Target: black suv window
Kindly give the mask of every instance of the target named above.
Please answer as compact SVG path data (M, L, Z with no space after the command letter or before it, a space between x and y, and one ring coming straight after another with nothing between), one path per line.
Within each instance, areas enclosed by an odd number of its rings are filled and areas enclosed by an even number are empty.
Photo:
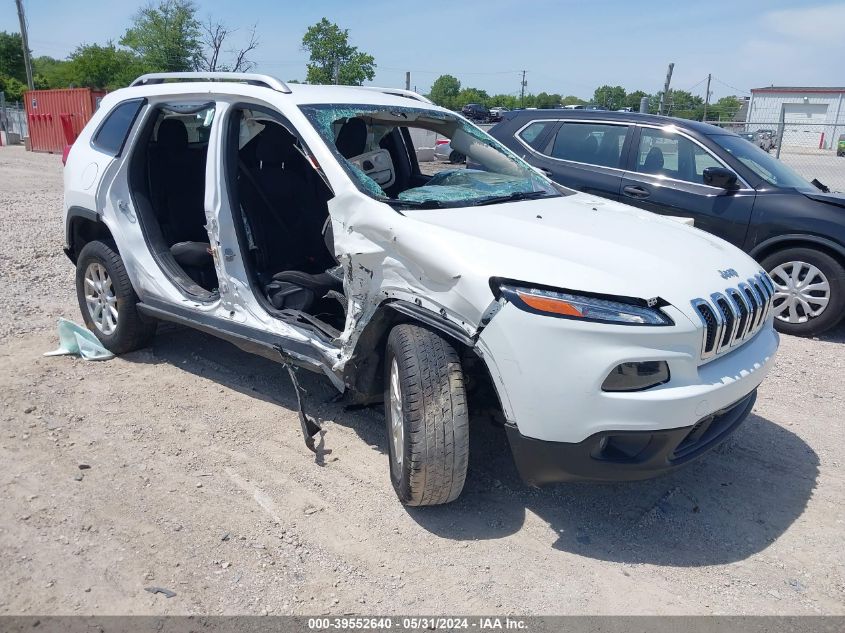
M713 166L718 167L724 166L713 155L691 140L674 132L661 129L642 128L637 158L637 172L664 176L675 179L699 184L703 184L703 172L705 168Z
M627 125L582 122L564 122L558 131L548 153L555 158L614 168L622 168L621 159L622 150L628 129Z
M107 116L94 135L92 143L96 149L113 156L120 155L127 136L137 115L144 103L145 99L137 99L119 103Z
M556 124L556 121L535 121L522 129L517 135L526 143L538 150L537 143L548 129Z

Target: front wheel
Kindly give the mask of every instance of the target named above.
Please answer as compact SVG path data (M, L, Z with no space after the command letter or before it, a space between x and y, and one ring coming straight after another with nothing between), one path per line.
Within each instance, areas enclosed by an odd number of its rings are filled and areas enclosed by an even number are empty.
M391 481L398 497L405 505L420 506L441 504L453 501L460 495L466 478L469 447L468 415L463 375L459 356L453 346L440 335L417 325L404 324L394 327L388 338L385 361L385 411Z
M114 244L100 241L90 241L81 251L77 260L76 285L78 301L84 322L87 328L93 332L104 346L114 354L123 354L147 346L151 341L156 329L155 322L145 318L137 310L138 298L132 286L122 260Z
M815 336L835 326L842 318L845 307L845 270L839 262L828 254L813 249L797 247L784 249L766 257L761 263L775 284L775 294L773 300L773 310L776 328L783 333L801 336Z

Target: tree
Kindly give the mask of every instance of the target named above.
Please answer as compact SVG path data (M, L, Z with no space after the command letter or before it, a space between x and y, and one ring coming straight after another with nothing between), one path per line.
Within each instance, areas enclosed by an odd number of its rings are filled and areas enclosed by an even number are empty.
M735 96L727 96L719 99L716 103L709 106L708 113L708 120L731 120L742 107L741 101Z
M489 100L489 95L483 90L471 87L469 88L465 88L460 91L456 99L455 108L460 108L470 103L476 103L486 105Z
M49 56L41 56L32 59L34 76L34 82L37 89L56 88L66 87L71 84L73 80L71 76L70 62L66 60L59 60Z
M461 89L461 84L459 80L453 76L448 74L439 76L433 83L428 97L436 104L445 108L452 109L456 109L456 101Z
M670 90L668 99L666 103L666 114L681 118L701 120L703 117L703 105L704 101L702 97L694 95L687 91L681 90Z
M23 52L22 40L20 33L9 33L3 30L0 34L0 76L5 76L9 78L13 78L21 82L26 82L26 73Z
M349 31L323 18L319 22L307 28L302 40L302 50L309 52L306 81L313 84L331 84L336 82L345 85L360 85L366 80L372 80L375 74L375 62L372 56L349 44Z
M201 25L201 38L204 49L203 55L199 61L198 69L213 72L218 71L247 72L255 68L255 63L248 58L249 53L256 49L259 44L256 34L256 26L250 28L248 39L242 48L224 50L224 45L237 30L229 27L220 21L214 21L210 19ZM224 52L232 55L230 63L225 62L220 58Z
M13 77L2 74L0 74L0 92L3 92L7 102L12 102L21 101L23 97L23 93L27 90L26 84Z
M620 86L615 86L603 85L596 89L594 93L593 100L593 104L604 106L610 110L616 110L625 106L626 92L624 88Z
M498 94L490 97L489 100L489 105L492 106L504 107L510 110L513 110L519 107L519 100L518 96L507 94Z
M588 102L578 97L573 95L569 95L561 99L561 105L586 105Z
M549 94L545 92L540 92L534 99L534 107L543 109L556 108L560 106L561 102L561 96L558 94Z
M69 57L67 68L63 69L65 78L69 85L94 88L113 89L124 87L137 77L143 74L149 70L141 58L129 50L117 48L111 41L102 46L95 44L78 46Z
M635 111L639 111L640 102L643 97L649 97L648 93L641 90L637 90L627 94L624 100L625 107L628 107Z
M119 42L139 56L151 71L164 72L192 71L199 67L202 56L202 46L200 36L200 25L196 17L196 8L191 0L161 0L157 6L149 5L138 12L134 18L133 25L126 32Z

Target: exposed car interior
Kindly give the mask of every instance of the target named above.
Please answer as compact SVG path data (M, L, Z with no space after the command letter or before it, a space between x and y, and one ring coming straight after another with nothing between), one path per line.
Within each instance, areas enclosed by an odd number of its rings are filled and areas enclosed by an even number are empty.
M334 255L327 203L333 194L318 172L312 167L298 138L279 122L260 112L241 110L233 119L232 133L237 135L233 153L229 157L231 181L235 198L231 207L241 213L235 222L244 255L253 278L255 293L269 312L279 315L293 311L313 316L323 329L333 333L342 329L345 318L346 299L343 293L343 278Z
M417 207L456 207L518 199L561 195L560 191L502 146L459 117L430 109L409 107L382 107L362 104L342 107L327 105L301 106L303 110L329 147L336 149L339 161L362 192L399 209ZM422 173L410 133L412 129L431 132L450 139L451 148L468 159L466 168L451 165L435 172Z
M145 234L153 252L168 272L190 293L205 299L215 295L218 283L208 237L204 204L206 161L210 128L214 113L213 103L183 106L164 106L157 108L142 132L142 136L133 155L130 170L130 182Z

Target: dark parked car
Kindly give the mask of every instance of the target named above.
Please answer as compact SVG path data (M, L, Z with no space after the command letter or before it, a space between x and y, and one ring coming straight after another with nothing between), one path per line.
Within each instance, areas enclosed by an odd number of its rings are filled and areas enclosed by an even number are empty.
M461 110L461 114L465 117L473 121L482 122L488 122L491 117L490 110L486 107L480 104L475 104L471 103L464 106Z
M822 191L763 150L730 131L699 122L637 113L595 112L584 110L513 111L489 133L562 185L660 213L692 219L696 227L716 235L747 251L761 263L776 285L774 304L775 323L782 332L807 336L817 335L839 323L845 311L845 196Z
M757 131L759 132L740 132L739 135L755 145L768 152L774 146L771 138L768 134Z

